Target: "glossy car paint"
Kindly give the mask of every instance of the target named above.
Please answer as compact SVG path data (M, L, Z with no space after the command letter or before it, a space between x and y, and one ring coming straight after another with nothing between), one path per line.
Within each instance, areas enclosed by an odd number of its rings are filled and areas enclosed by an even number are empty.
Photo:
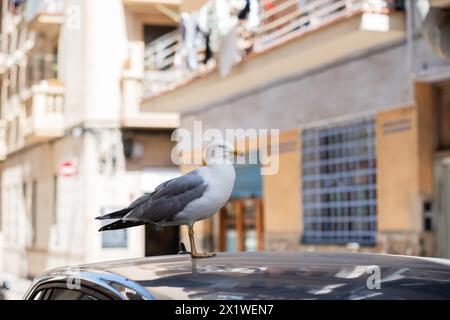
M29 300L40 285L51 282L63 282L75 276L81 278L82 284L100 291L115 299L312 299L450 299L450 260L376 254L350 253L306 253L257 252L253 253L220 253L216 257L204 259L192 259L188 254L106 262L80 266L79 268L61 268L52 270L36 279L24 298ZM373 286L377 271L379 271L379 289ZM76 275L67 270L78 270Z

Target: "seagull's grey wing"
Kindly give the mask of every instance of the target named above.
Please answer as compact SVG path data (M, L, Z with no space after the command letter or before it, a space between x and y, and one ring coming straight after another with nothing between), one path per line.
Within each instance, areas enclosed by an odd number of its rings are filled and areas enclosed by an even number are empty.
M128 207L129 208L134 208L144 203L150 199L152 195L152 193L146 193L132 202Z
M166 181L157 186L153 192L151 193L147 193L138 198L131 203L128 207L129 208L134 208L144 203L150 199L151 199L152 196L166 185L172 181L173 179Z
M202 196L207 186L207 185L203 178L195 172L190 173L185 175L168 181L157 187L151 195L149 200L139 205L126 215L122 220L131 221L138 221L153 222L170 221L173 216L183 210L186 205L192 201Z

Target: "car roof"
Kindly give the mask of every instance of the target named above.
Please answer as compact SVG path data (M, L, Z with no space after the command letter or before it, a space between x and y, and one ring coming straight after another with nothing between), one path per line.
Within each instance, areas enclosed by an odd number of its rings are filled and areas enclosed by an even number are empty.
M76 269L82 279L116 292L117 296L124 298L163 299L425 299L450 299L450 260L378 254L348 253L286 252L246 252L244 253L219 253L215 257L203 259L193 259L186 254L114 261L83 265ZM74 274L66 267L52 270L37 279L36 284Z

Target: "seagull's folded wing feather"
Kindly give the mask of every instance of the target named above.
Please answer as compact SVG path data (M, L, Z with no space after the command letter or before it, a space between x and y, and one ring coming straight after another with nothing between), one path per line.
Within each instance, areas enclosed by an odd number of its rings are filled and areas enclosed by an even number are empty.
M182 211L187 204L196 199L201 197L207 187L207 184L201 176L194 171L185 175L165 182L157 187L153 193L149 195L148 199L145 199L124 217L123 220L128 221L156 222L169 221L171 220L173 216Z

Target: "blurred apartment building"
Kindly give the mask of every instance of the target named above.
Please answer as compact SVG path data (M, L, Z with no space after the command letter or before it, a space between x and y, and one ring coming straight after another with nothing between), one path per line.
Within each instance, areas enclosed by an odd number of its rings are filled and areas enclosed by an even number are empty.
M257 128L282 129L279 148L280 170L276 175L259 176L259 165L237 166L237 180L231 201L221 213L197 226L202 235L204 248L220 250L353 250L450 257L449 180L448 170L450 93L449 1L391 1L279 0L243 1L244 5L231 1L210 0L191 3L190 11L182 16L179 32L170 33L150 43L146 61L154 61L149 70L159 74L141 102L141 110L147 112L180 112L180 127L194 132L195 120L202 121L203 129ZM179 64L179 46L186 51L186 62ZM189 34L192 24L197 25L197 33ZM220 26L213 23L220 16L223 22ZM198 43L198 32L206 38Z
M172 228L161 233L150 228L140 228L101 234L97 232L101 222L93 219L99 215L127 205L132 200L146 192L150 192L161 182L178 175L179 169L171 163L170 155L173 145L170 136L179 123L178 113L141 113L138 108L141 97L139 82L143 75L144 45L168 30L172 30L177 23L166 12L178 11L179 1L81 0L42 0L12 1L2 0L1 5L1 40L0 63L1 91L0 150L1 163L0 271L23 277L30 277L51 267L97 260L107 260L178 251L178 229Z
M354 250L450 257L449 185L450 109L448 47L445 38L448 1L312 0L107 0L25 1L2 1L0 74L2 78L1 105L1 184L0 269L25 277L56 265L176 252L178 241L187 235L174 227L159 231L142 227L100 235L93 217L121 206L179 172L170 159L172 130L179 127L193 131L194 120L202 120L203 128L280 129L279 158L281 167L276 175L260 176L260 165L236 165L237 179L231 200L218 215L195 225L201 247L212 250Z

